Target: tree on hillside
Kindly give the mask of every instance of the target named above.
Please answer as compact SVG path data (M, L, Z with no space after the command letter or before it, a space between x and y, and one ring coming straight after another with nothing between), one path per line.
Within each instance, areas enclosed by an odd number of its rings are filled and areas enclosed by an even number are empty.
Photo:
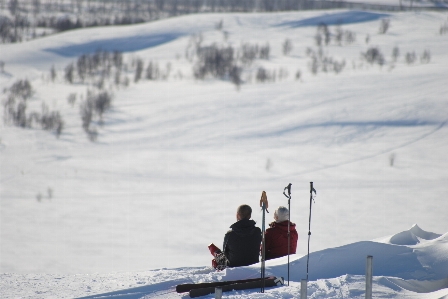
M138 58L136 61L136 68L135 73L134 82L138 82L141 78L143 70L143 63L142 59Z
M290 55L288 54L292 51L293 47L292 42L290 39L287 39L283 42L282 46L283 54L286 55Z
M70 83L73 83L74 77L74 68L73 64L69 64L65 69L65 76L64 76L66 80Z
M381 34L385 34L388 30L390 26L390 19L384 18L382 18L380 23L379 32Z

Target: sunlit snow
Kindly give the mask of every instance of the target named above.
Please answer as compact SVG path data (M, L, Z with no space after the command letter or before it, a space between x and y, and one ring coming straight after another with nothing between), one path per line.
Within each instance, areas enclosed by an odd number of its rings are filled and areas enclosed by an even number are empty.
M447 21L447 13L429 12L382 13L343 10L256 14L213 14L191 15L132 26L91 28L62 33L22 43L0 45L0 60L6 62L0 77L3 103L10 86L18 80L29 79L35 92L26 109L40 111L42 103L61 113L66 126L58 139L54 133L35 128L19 128L0 121L0 293L2 298L69 298L98 295L104 298L177 298L189 295L173 293L173 286L179 283L259 277L259 264L217 272L213 271L207 245L212 242L220 246L225 232L234 221L236 208L243 203L252 205L254 218L260 226L262 217L258 204L262 190L266 191L271 209L288 203L282 193L285 186L292 182L291 220L296 223L299 236L297 255L291 256L291 284L259 293L255 290L225 293L224 298L300 298L300 280L306 276L306 262L309 207L309 182L313 181L317 192L312 211L309 295L313 298L364 298L365 257L374 255L374 298L441 298L448 295L448 199L448 128L448 35L439 35L439 27ZM166 80L134 82L131 71L129 87L106 85L114 95L111 109L104 114L103 123L95 122L98 140L91 142L83 129L79 110L88 88L88 83L68 84L64 78L64 69L81 55L98 51L123 51L126 63L139 56L146 63L156 60L163 69L170 62L171 74ZM200 34L204 45L218 44L238 47L244 42L270 45L270 60L259 60L242 74L244 81L238 90L230 81L216 79L196 80L185 52L193 35ZM332 33L338 25L356 34L355 43L340 46L333 43L323 47L324 54L338 61L345 60L345 68L338 74L327 72L311 73L307 48L317 49L315 42L317 26L327 20ZM251 73L261 66L269 70L287 71L287 76L274 82L259 83ZM380 48L386 61L383 66L367 63L361 56L372 46ZM267 262L267 273L286 277L286 257ZM383 17L390 19L390 29L383 35L377 31ZM282 42L291 39L293 48L289 55L282 55ZM405 54L415 52L418 59L412 64L406 63ZM423 63L419 58L429 49L431 61ZM66 101L71 92L78 95L74 106ZM50 81L50 70L53 65L58 73L55 82ZM395 47L400 49L398 60L393 62L392 54ZM224 29L216 30L216 24L222 20Z

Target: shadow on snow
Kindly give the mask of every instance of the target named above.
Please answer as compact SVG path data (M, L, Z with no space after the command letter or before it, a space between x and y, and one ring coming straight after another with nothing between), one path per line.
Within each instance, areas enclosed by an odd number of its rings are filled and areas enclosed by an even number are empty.
M182 278L182 279L172 280L149 285L121 290L100 294L89 296L76 298L79 299L90 299L103 298L109 299L113 298L128 299L134 299L141 298L148 295L153 295L156 297L165 298L169 296L169 293L175 293L175 286L179 284L188 283L192 283L191 279Z
M411 120L391 120L389 121L341 121L329 122L310 124L303 124L280 130L269 132L257 134L254 136L239 136L244 138L255 137L263 137L278 136L297 131L305 129L324 127L357 127L364 128L369 127L373 128L388 127L411 127L434 126L438 126L442 125L438 122L429 121Z
M289 27L293 28L309 26L317 26L322 24L331 25L343 25L357 23L373 21L390 16L387 14L369 12L359 11L348 11L346 12L332 13L324 14L320 16L310 18L302 20L295 21L291 21L283 22L277 25L277 27Z
M99 50L108 51L133 52L161 45L172 41L184 35L184 33L166 33L164 34L150 35L138 36L122 37L110 39L96 40L81 44L70 45L63 47L51 48L43 49L46 51L66 57L76 57L85 54L89 54Z

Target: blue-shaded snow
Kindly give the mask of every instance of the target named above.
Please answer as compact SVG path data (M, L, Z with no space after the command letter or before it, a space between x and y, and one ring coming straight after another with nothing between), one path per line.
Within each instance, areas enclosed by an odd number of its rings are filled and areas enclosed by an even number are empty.
M109 51L132 52L154 47L174 40L186 34L184 33L173 32L169 33L148 35L122 37L110 39L95 40L85 43L76 44L53 48L48 48L43 50L50 52L66 57L76 57L85 54L89 54L98 50Z
M93 295L92 296L80 297L77 299L92 299L107 298L111 299L115 298L126 299L136 299L145 297L147 295L160 295L160 297L169 295L169 293L174 293L174 289L176 285L187 283L193 283L192 279L186 278L177 279L165 281L159 283L126 289L105 293ZM172 290L171 292L168 290Z
M368 241L364 241L336 248L328 249L316 252L310 254L309 269L309 279L314 280L338 277L346 274L357 275L364 275L366 270L366 258L369 254L373 256L374 269L373 271L375 276L387 276L398 277L404 279L415 279L419 280L442 279L429 268L425 267L421 264L415 251L411 248L405 246L401 246L379 243ZM291 267L295 269L291 275L291 280L298 281L306 277L306 271L307 257L305 256L291 263ZM277 274L285 272L285 265L277 266L267 267L268 271Z
M438 126L445 125L435 121L407 120L387 120L385 121L338 121L318 123L306 123L284 128L279 130L272 131L249 135L238 136L237 138L261 138L266 137L279 136L298 131L306 129L325 127L355 127L364 128L369 127L373 128L388 127L410 127L433 126Z
M382 18L389 17L389 14L377 13L361 11L345 11L347 12L328 13L318 16L306 19L294 21L289 21L280 23L275 26L282 27L290 27L292 28L310 26L317 26L321 24L332 25L341 25L357 23L373 21L377 20Z

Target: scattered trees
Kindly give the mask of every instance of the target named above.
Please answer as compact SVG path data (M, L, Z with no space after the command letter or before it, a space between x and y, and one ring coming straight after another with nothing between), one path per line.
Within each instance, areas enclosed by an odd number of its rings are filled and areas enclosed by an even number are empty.
M228 80L238 87L243 83L242 74L245 67L250 67L256 59L261 59L268 60L270 55L270 46L267 42L263 47L256 44L245 43L241 44L240 48L236 49L229 45L219 45L215 43L207 46L202 45L203 40L202 37L195 37L195 46L188 45L186 52L186 56L193 64L193 73L195 78L202 80L208 78L218 78L224 80ZM263 68L257 70L257 81L262 82L267 81L259 78L264 78L263 72ZM196 51L191 52L191 47Z
M64 126L64 122L59 111L50 111L48 107L45 103L42 104L41 113L35 112L27 113L28 100L33 96L34 92L29 80L17 80L7 91L7 98L4 104L4 119L5 123L9 123L24 128L32 128L39 127L42 129L49 131L53 131L58 138L61 134Z
M328 56L324 53L321 47L316 51L311 48L307 48L307 53L306 51L307 56L311 59L309 63L309 68L311 73L315 75L321 71L324 72L333 72L339 74L345 67L346 63L344 59L339 61Z
M333 35L335 43L339 46L353 44L356 40L356 34L349 30L343 30L341 25L337 25L334 33L331 32L329 27L325 23L321 23L317 28L317 31L315 37L315 42L318 47L325 45L326 46L330 45Z

